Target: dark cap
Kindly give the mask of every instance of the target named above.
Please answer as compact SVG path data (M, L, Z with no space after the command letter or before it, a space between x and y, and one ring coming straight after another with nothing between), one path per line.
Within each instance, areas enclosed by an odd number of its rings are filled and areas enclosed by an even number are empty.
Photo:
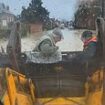
M93 32L91 31L84 31L82 34L82 38L88 38L92 37Z

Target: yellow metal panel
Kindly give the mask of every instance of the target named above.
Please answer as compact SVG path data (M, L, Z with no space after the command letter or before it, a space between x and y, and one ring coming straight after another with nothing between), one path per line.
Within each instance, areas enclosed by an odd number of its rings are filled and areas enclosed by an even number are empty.
M87 105L102 105L101 101L102 103L102 95L103 91L95 91L97 92L90 93L88 98L87 101Z
M60 97L56 98L38 98L38 104L51 105L86 105L85 101L85 97L72 97L74 98L66 97Z
M30 95L24 94L17 94L17 105L33 105L33 103Z
M8 90L10 98L11 104L11 105L15 105L16 93L16 89L14 80L12 74L10 74L10 76L8 78Z
M92 89L88 94L87 100L85 101L87 101L87 105L102 105L102 101L103 89L103 70L98 70L91 76L89 84L90 88L92 87Z
M31 81L29 84L29 80L25 78L25 76L11 70L12 69L7 68L6 71L6 75L7 87L8 89L7 88L8 93L7 91L8 98L6 95L3 102L6 103L3 105L10 105L8 104L13 105L33 105L33 103L35 99L34 93L31 93L34 91L33 84ZM29 89L29 92L27 92L27 89ZM25 90L23 89L28 88ZM19 89L21 90L18 90Z
M5 94L4 98L3 96L3 101L4 105L11 105L10 102L10 100L8 94Z
M32 98L33 102L37 101L36 100L35 93L36 91L33 83L32 82L30 78L29 81L29 85Z

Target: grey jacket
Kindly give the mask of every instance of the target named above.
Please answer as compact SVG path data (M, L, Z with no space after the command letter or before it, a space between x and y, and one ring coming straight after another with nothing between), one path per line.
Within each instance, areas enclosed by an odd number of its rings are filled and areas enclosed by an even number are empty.
M55 44L54 40L51 34L47 34L49 35L45 35L38 40L35 48L33 51L39 52L43 54L45 56L50 56L55 53L58 49L58 48Z

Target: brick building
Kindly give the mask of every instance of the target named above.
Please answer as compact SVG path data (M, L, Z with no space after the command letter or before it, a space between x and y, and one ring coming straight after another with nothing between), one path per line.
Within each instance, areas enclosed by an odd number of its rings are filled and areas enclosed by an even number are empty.
M29 32L32 33L42 32L43 25L40 23L36 23L38 24L29 24Z

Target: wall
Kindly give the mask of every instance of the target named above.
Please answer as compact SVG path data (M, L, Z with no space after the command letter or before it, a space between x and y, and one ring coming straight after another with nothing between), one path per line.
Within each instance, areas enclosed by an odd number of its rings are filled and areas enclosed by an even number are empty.
M13 14L5 13L1 13L0 15L0 19L2 28L10 28L10 26L9 26L11 22L14 22L15 20L15 16Z
M37 24L30 24L29 27L29 32L31 33L42 32L42 27L44 26L40 23L35 23Z

